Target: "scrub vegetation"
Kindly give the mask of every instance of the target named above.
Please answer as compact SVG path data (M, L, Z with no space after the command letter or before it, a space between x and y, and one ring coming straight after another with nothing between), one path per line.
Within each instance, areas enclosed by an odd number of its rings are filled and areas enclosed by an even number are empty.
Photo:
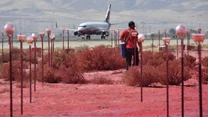
M37 80L41 82L42 81L49 83L56 83L79 84L87 83L98 84L113 84L113 80L104 75L100 76L99 75L91 79L85 79L84 73L100 71L113 70L125 69L125 59L121 58L120 51L119 47L113 48L109 48L111 47L101 45L93 48L90 48L86 46L78 47L74 49L67 50L57 49L53 52L52 63L49 67L48 60L49 62L47 53L44 54L44 80L41 76L42 72L42 67L41 56L38 56L36 61L32 55L32 77L34 80L34 64L37 63ZM143 51L143 66L142 79L140 74L141 70L139 66L132 67L122 75L122 82L130 86L150 86L154 83L159 83L163 85L167 84L166 77L166 53L163 51L157 52L147 51ZM169 51L168 55L169 67L169 85L180 85L181 81L181 58L177 59L173 53ZM193 71L197 72L197 66L196 57L184 54L184 80L191 79ZM13 65L12 69L13 71L13 75L12 80L20 82L20 58L19 49L14 48L12 58L13 56ZM1 74L0 76L6 80L9 80L9 53L5 51L4 58L0 57L0 60L4 62L1 64ZM23 67L24 81L29 82L29 51L24 49L23 60ZM204 83L208 83L208 73L207 66L208 60L205 56L202 61L203 71L203 79Z

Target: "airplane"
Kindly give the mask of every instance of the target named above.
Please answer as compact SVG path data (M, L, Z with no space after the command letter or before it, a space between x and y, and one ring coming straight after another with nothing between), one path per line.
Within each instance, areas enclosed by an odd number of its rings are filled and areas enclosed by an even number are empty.
M105 39L105 37L109 36L109 30L111 26L111 23L109 22L110 18L110 15L111 3L108 7L105 18L106 19L102 22L85 22L80 24L78 28L74 33L75 36L82 36L84 39L85 34L86 35L86 39L90 39L91 37L91 35L101 35L101 39Z

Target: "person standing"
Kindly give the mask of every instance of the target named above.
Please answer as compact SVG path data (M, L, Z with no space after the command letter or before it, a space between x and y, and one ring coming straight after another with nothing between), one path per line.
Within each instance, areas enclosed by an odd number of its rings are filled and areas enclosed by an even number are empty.
M130 21L128 24L129 27L122 32L120 36L120 39L121 41L126 43L126 70L128 70L129 66L132 66L132 56L133 58L133 66L136 66L134 65L138 66L139 62L139 56L137 45L138 33L135 29L135 25L134 21Z

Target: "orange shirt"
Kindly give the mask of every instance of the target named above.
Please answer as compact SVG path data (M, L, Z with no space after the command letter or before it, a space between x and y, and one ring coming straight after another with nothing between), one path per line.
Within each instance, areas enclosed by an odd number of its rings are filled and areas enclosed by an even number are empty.
M120 41L121 40L126 42L126 48L133 48L137 47L136 44L137 46L136 42L137 44L138 33L135 29L131 29L129 28L125 30L121 33L120 37ZM129 38L127 37L129 36ZM127 39L128 38L128 41Z

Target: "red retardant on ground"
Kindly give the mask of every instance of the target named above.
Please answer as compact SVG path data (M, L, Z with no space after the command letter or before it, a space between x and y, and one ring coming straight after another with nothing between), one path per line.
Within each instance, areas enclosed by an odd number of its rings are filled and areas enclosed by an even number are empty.
M119 72L108 71L106 72L100 72L85 74L85 77L90 77L94 74L105 74L109 76L115 83L110 85L106 84L99 85L93 84L61 84L63 83L55 84L51 84L45 83L44 85L41 83L37 83L37 91L33 92L33 96L32 103L29 103L29 88L24 88L24 112L22 116L20 110L20 88L17 87L17 83L14 83L13 96L13 113L14 117L80 117L110 117L108 116L117 117L166 117L166 90L165 86L162 88L152 88L148 87L143 89L143 102L141 102L140 97L140 87L135 87L127 86L121 83L121 74L126 71ZM185 88L185 113L184 111L185 117L199 117L199 104L198 83ZM170 92L169 98L170 102L170 117L181 117L181 86L170 86L169 92ZM0 117L6 117L10 116L9 86L9 82L0 79ZM203 113L204 117L208 117L208 85L203 85Z

